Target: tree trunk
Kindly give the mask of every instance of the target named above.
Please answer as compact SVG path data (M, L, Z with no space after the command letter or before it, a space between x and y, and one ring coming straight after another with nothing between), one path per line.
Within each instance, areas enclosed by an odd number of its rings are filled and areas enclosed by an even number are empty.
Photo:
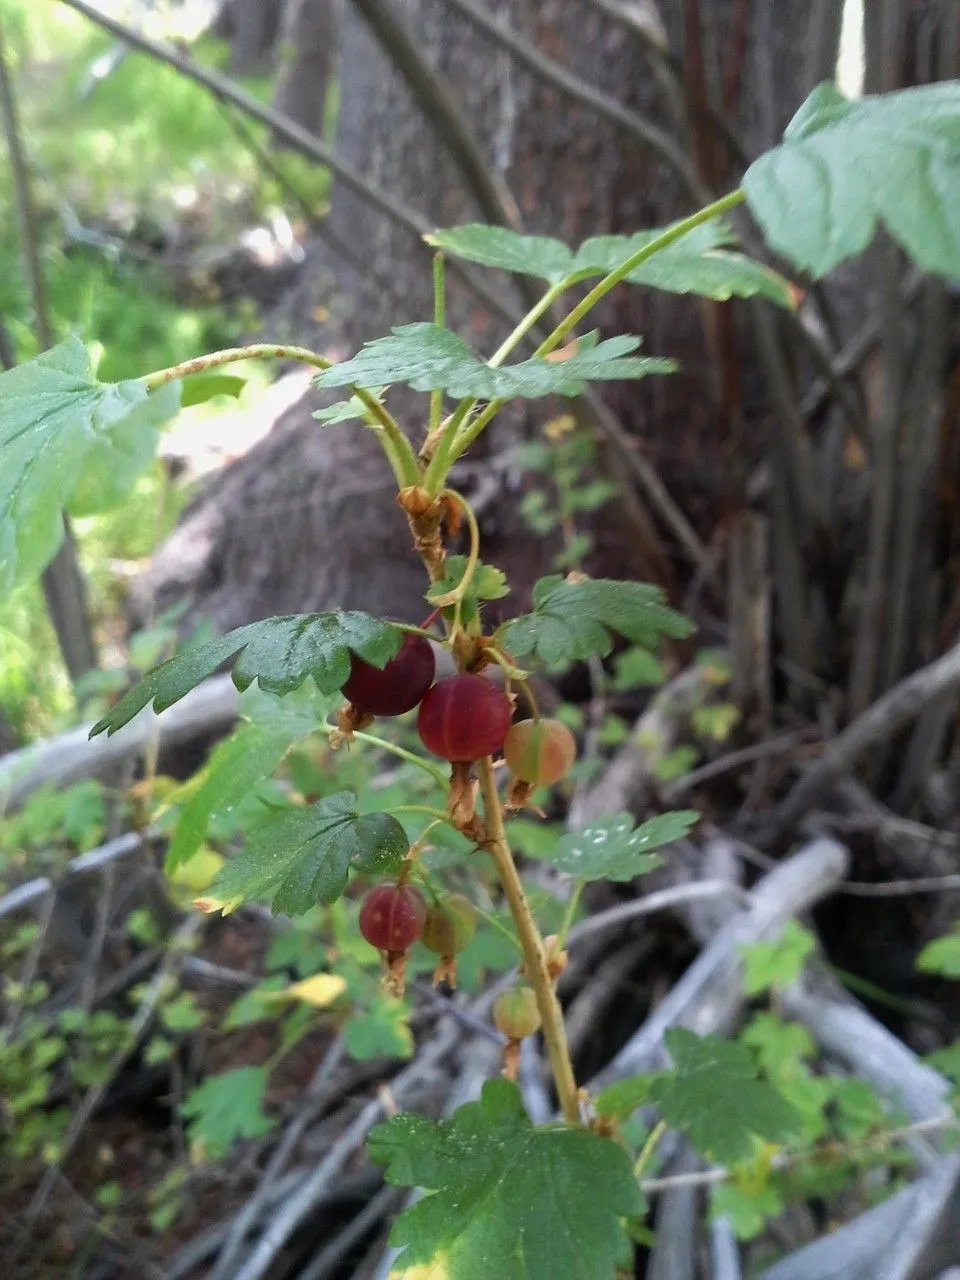
M327 96L337 62L342 5L341 0L286 0L280 42L280 65L274 100L275 107L317 136L324 136Z

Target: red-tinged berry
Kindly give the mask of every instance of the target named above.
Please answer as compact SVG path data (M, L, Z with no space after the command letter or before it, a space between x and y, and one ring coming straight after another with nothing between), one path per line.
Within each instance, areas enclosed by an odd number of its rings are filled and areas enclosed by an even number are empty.
M512 714L511 703L504 692L484 677L471 674L457 674L442 679L431 687L421 703L418 718L418 729L422 742L433 754L455 763L471 762L498 751L502 746L509 730Z
M512 775L534 786L548 786L558 781L568 773L576 758L577 751L576 742L570 730L560 721L549 719L534 720L528 719L512 725L504 743L504 755Z
M464 895L450 894L429 908L421 937L423 944L434 953L443 957L452 957L464 949L473 938L476 928L476 913L472 903Z
M542 1024L535 993L530 986L518 986L501 994L494 1003L492 1013L494 1023L498 1030L512 1041L518 1041L537 1032Z
M341 690L356 710L375 716L396 716L413 709L422 699L433 682L435 674L435 656L430 642L423 636L406 634L399 652L381 670L351 653L351 674Z
M385 884L372 888L365 898L359 914L359 928L364 939L379 950L390 953L403 953L421 936L427 913L426 903L418 888L408 884Z

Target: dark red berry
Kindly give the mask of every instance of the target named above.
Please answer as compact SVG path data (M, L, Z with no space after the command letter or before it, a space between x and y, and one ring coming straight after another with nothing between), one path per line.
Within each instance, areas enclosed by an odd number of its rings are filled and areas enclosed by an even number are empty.
M396 656L381 670L352 654L350 675L342 690L352 705L360 711L376 716L396 716L412 709L420 702L432 683L435 675L435 659L431 643L423 636L406 634L402 645Z
M569 771L576 758L576 742L570 730L560 721L545 719L541 720L525 720L512 725L504 744L504 757L514 777L536 786L549 786L563 778Z
M405 952L421 935L426 918L427 910L425 901L419 890L412 885L385 884L372 888L365 898L359 914L360 931L365 940L379 950L389 952Z
M502 746L510 727L512 708L506 694L484 677L471 674L459 674L444 678L431 687L421 702L418 718L418 729L422 742L435 755L452 762L471 762L498 751Z

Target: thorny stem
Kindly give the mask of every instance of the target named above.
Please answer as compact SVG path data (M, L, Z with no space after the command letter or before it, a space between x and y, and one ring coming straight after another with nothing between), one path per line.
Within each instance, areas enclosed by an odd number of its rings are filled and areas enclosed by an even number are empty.
M506 836L503 814L491 758L486 756L478 765L487 829L486 846L494 860L521 944L526 975L535 993L542 1023L542 1032L553 1074L562 1113L568 1125L579 1125L581 1121L578 1094L561 1009L548 969L544 944L530 909Z
M149 375L142 380L146 390L151 391L170 382L228 364L251 359L272 359L296 361L321 370L332 368L334 362L306 348L281 344L260 343L244 347L230 348L188 360ZM420 469L411 446L399 425L383 404L366 389L353 386L352 390L382 431L381 443L400 487L416 484L420 476Z

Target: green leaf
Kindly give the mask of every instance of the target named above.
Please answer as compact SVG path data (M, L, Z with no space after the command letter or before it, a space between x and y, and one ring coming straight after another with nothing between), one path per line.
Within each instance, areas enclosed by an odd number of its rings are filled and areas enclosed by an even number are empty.
M775 1014L768 1012L760 1012L755 1015L740 1034L739 1039L756 1053L759 1064L765 1073L778 1079L785 1080L796 1074L806 1059L812 1058L816 1052L816 1044L809 1032L801 1024L785 1022Z
M246 798L256 785L271 774L294 742L310 733L316 726L308 720L293 719L288 724L281 720L271 723L244 723L214 749L204 770L203 782L193 793L181 813L166 855L165 868L168 872L189 861L206 837L210 820L229 811Z
M492 600L501 598L510 593L510 588L503 571L496 567L481 562L476 565L468 589L468 594L477 600ZM443 578L432 584L425 596L431 602L458 587L462 580L468 565L468 557L461 555L450 555L445 562Z
M627 1119L641 1106L649 1100L651 1084L655 1077L651 1075L639 1075L614 1082L601 1091L594 1100L595 1107L598 1114L611 1120L620 1122Z
M782 988L788 986L800 977L807 957L815 948L815 937L808 931L791 919L778 939L741 946L740 954L744 964L744 990L747 995L753 996L774 987Z
M0 597L37 576L54 555L62 537L62 513L67 507L83 513L106 506L122 496L152 454L158 424L175 413L180 402L177 383L150 395L140 380L104 384L95 378L86 348L75 336L33 360L0 374Z
M960 1086L960 1038L951 1044L926 1055L925 1061Z
M367 407L359 397L355 395L345 401L341 401L315 411L310 416L328 426L348 421L359 420L370 421L369 411ZM379 398L384 388L370 388L371 393Z
M394 817L384 813L359 815L356 796L349 792L337 792L310 806L280 810L249 836L244 850L223 868L211 886L211 896L225 903L272 895L274 913L302 915L319 901L330 904L344 892L350 867L371 877L396 874L409 846L404 829Z
M960 979L960 927L956 927L952 933L931 942L922 949L917 960L917 968L924 972L936 973L949 978Z
M659 815L637 826L632 814L622 813L578 831L562 836L547 854L546 859L558 870L583 881L604 880L626 881L647 873L662 864L663 859L651 851L682 838L700 817L696 811L675 811Z
M433 1266L437 1275L463 1280L609 1280L626 1247L621 1218L641 1212L642 1201L627 1154L617 1144L583 1129L532 1126L514 1084L498 1079L484 1084L480 1101L459 1108L451 1119L435 1122L419 1115L401 1114L372 1131L368 1146L372 1159L387 1166L386 1177L393 1184L424 1187L431 1192L398 1217L391 1234L391 1244L405 1247L395 1267L395 1277L413 1277L417 1266Z
M82 464L82 470L71 492L67 506L72 515L80 517L96 514L112 507L125 498L154 456L159 427L177 415L180 405L180 383L171 383L160 388L134 407L112 427L109 435L100 435L88 445Z
M413 1055L414 1042L409 1023L410 1009L405 1001L382 995L375 998L367 1008L352 1015L345 1023L342 1030L344 1046L353 1058L363 1061L379 1058L407 1059Z
M614 660L615 675L612 688L617 692L625 692L639 687L660 685L665 681L666 671L660 659L646 648L635 646L618 655Z
M223 1023L223 1029L228 1031L276 1016L276 1002L269 997L286 988L288 982L283 975L276 975L267 978L235 1000L229 1009Z
M181 1113L187 1119L189 1139L201 1149L204 1158L216 1159L225 1155L236 1139L261 1137L275 1127L275 1121L264 1114L262 1106L268 1080L268 1072L266 1066L243 1066L207 1079L187 1096L181 1105Z
M181 404L183 408L199 405L219 396L238 398L246 386L246 379L235 375L206 373L188 377L183 383Z
M166 1029L172 1032L185 1032L203 1025L206 1020L206 1013L197 1006L195 994L191 992L182 992L175 998L161 1007L161 1019Z
M507 228L476 223L435 231L425 238L427 242L454 256L489 267L559 283L567 279L571 272L573 255L567 245L556 239L544 236L522 235Z
M564 243L549 237L520 235L505 228L472 224L435 232L427 239L450 254L491 267L540 278L554 284L571 283L607 274L670 228L644 230L629 236L591 237L574 254ZM790 283L771 269L730 248L736 240L729 228L719 219L692 229L641 264L626 278L629 282L681 294L694 293L718 300L759 295L789 309L796 304Z
M729 1166L752 1155L754 1149L753 1135L779 1144L795 1133L802 1120L797 1111L769 1084L759 1079L749 1050L743 1045L711 1036L699 1037L685 1028L667 1030L664 1040L675 1064L674 1072L656 1077L651 1086L651 1094L667 1123L685 1132L696 1149L709 1159Z
M771 246L818 279L846 259L865 250L881 223L923 270L960 280L960 82L948 81L849 102L829 81L816 87L788 125L782 144L758 158L745 173L743 185L750 207Z
M600 342L595 332L579 338L575 352L565 359L535 357L513 365L494 367L475 356L457 335L434 324L423 322L393 328L392 335L369 343L355 357L318 374L314 383L323 388L356 385L364 386L402 383L418 391L444 390L456 397L470 396L485 400L520 398L536 399L551 394L570 396L581 394L587 382L638 378L657 373L671 373L678 367L674 360L631 356L641 343L635 336L618 336Z
M151 702L157 713L174 704L231 658L240 655L232 675L237 688L246 689L256 679L262 689L279 694L292 692L310 675L321 692L330 694L340 689L349 676L351 651L381 670L399 649L404 634L396 627L363 612L338 610L333 612L275 617L252 623L182 652L150 672L92 727L91 737L105 730L112 734Z
M784 1209L783 1201L776 1187L768 1181L763 1187L746 1189L733 1182L727 1182L713 1188L711 1196L711 1218L727 1217L735 1236L741 1240L750 1240L760 1234L769 1218L776 1216Z
M533 589L534 612L511 620L503 627L505 647L517 657L533 655L552 668L595 656L606 656L613 647L613 632L635 643L652 646L660 633L682 639L695 629L688 620L665 604L662 589L648 584L607 579L568 580L559 575L552 575L538 580Z

